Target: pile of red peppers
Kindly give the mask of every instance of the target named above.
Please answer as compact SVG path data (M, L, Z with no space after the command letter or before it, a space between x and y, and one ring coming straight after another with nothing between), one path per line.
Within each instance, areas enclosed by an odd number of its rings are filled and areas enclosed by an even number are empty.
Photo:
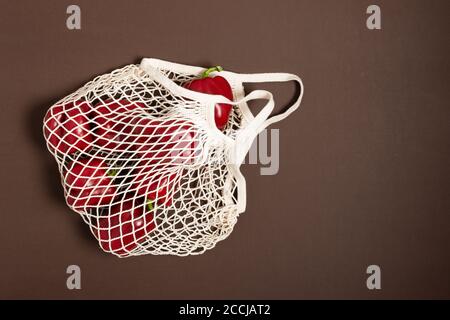
M107 98L92 104L85 100L80 100L62 105L54 105L47 113L44 120L44 132L49 148L69 159L63 168L63 181L65 185L67 203L76 210L87 212L92 209L105 208L93 223L93 232L104 250L122 256L134 249L156 228L155 216L157 207L170 207L175 199L177 184L182 177L182 171L166 169L192 159L197 151L197 134L194 124L187 120L146 117L148 108L144 103L121 99ZM184 84L184 88L203 93L221 95L233 101L232 89L226 79L220 76L211 77L210 73L223 71L222 67L215 67L206 70L201 77ZM215 109L215 120L218 130L226 129L232 108L230 104L216 104ZM122 166L109 163L100 155L113 153L126 158ZM132 186L125 191L121 190L122 185Z

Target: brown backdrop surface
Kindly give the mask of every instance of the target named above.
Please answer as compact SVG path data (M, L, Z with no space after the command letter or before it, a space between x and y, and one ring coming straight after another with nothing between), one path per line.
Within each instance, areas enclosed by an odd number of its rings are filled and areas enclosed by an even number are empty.
M79 1L82 12L82 31L68 31L65 26L67 1L0 1L1 80L0 155L2 172L0 195L0 298L288 298L450 298L450 185L449 41L448 1ZM42 117L50 105L95 76L126 64L137 63L143 57L155 57L182 63L206 66L220 64L231 70L242 72L286 71L301 75L306 87L302 109L274 127L280 129L280 172L274 176L260 176L258 165L248 165L244 168L248 185L247 211L240 218L231 236L203 255L194 257L145 256L120 260L101 251L78 216L65 206L55 163L45 148L41 132ZM374 2L382 8L382 31L370 31L365 28L366 8ZM82 268L82 291L67 291L65 269L71 263ZM380 265L382 272L382 291L369 291L366 287L366 267L371 264ZM289 101L290 90L277 85L274 89L279 104Z

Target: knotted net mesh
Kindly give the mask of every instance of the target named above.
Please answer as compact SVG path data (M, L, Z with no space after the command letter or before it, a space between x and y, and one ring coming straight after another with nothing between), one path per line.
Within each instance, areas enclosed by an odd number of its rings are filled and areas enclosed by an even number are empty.
M238 107L234 107L227 126L223 132L224 140L211 135L211 123L208 119L208 106L197 101L174 94L152 78L148 73L136 65L130 65L94 79L75 92L57 102L48 110L44 122L44 132L48 148L57 162L66 201L69 207L80 215L104 251L123 257L147 254L160 254L185 255L202 253L230 234L237 219L237 183L229 169L228 149L242 123L242 115ZM180 86L200 75L182 73L161 69L161 73Z

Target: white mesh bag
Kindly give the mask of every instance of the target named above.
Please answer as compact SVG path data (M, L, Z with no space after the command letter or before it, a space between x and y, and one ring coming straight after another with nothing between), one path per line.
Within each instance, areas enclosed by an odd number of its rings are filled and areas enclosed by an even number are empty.
M220 95L211 95L188 90L182 86L204 72L204 68L145 58L139 65L129 65L98 77L53 105L46 114L43 129L48 148L57 162L66 201L70 208L80 214L103 250L120 257L148 254L168 254L182 256L201 253L212 248L231 233L240 213L244 212L246 204L246 185L240 167L255 137L270 124L282 120L299 107L303 93L302 81L296 75L281 73L241 74L225 71L219 72L230 84L233 94L233 102ZM281 114L270 117L274 107L273 95L268 91L256 90L245 96L243 82L279 82L296 81L301 87L294 103ZM232 104L233 108L226 128L222 131L215 126L214 109L217 103ZM254 117L246 102L262 99L266 101L260 112Z

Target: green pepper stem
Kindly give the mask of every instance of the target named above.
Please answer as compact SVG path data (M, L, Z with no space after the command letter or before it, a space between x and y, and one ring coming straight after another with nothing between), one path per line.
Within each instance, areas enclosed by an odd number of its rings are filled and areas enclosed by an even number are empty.
M215 72L219 72L225 70L220 66L217 66L209 68L202 73L201 78L206 78L208 77L210 73Z
M115 177L118 173L118 170L116 169L111 169L107 171L107 175L111 177Z
M147 208L150 212L151 211L154 209L153 204L151 200L148 200L147 203Z

